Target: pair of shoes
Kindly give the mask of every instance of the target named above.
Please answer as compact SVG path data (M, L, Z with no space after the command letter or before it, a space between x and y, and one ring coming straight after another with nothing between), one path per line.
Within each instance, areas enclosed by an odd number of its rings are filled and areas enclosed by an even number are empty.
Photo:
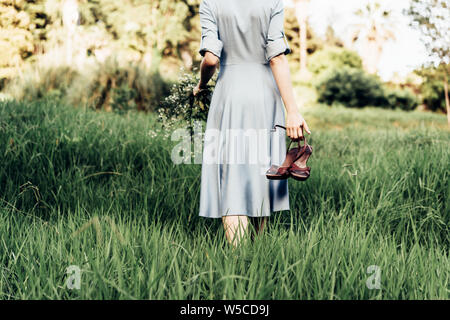
M281 166L273 165L269 168L266 173L266 177L271 180L283 180L291 177L302 182L310 177L311 168L307 166L307 162L312 153L312 147L307 142L304 133L302 138L295 140L291 140L287 149L286 158ZM290 149L291 144L296 140L298 147ZM304 141L303 146L300 146L300 141ZM279 125L275 125L279 127L286 129L285 127ZM303 132L303 126L302 129Z

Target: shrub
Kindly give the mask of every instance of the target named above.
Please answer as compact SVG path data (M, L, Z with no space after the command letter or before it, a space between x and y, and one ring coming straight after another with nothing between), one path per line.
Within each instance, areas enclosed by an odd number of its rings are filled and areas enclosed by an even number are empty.
M418 106L419 102L418 98L414 94L411 90L405 89L400 89L394 90L386 90L386 98L387 106L392 109L398 108L407 111L414 110Z
M308 59L308 69L313 73L317 75L327 70L332 69L347 67L351 68L362 69L362 61L359 55L355 52L347 49L336 47L328 47L315 53Z
M159 110L159 119L167 130L179 125L179 121L185 121L192 134L195 121L206 121L211 100L212 94L216 79L213 79L207 89L201 91L197 96L193 97L193 89L198 84L199 80L197 73L190 73L182 72L177 83L173 84L169 94L163 101Z
M410 89L392 89L386 88L377 76L368 74L362 70L345 67L342 68L330 70L322 76L317 85L318 97L318 101L330 105L337 103L350 107L360 108L366 106L376 106L386 108L394 109L398 108L407 111L415 109L419 103L418 99Z
M85 71L78 81L74 82L67 98L69 103L77 105L84 104L92 107L96 109L102 109L116 111L121 113L131 109L135 109L147 111L153 111L157 109L163 97L169 93L169 85L165 82L157 71L148 71L143 65L130 63L120 64L116 59L111 59L102 64L98 65L89 71Z
M79 73L69 66L63 65L54 67L38 64L27 66L23 72L17 77L6 85L5 92L10 95L19 100L24 100L33 101L48 96L59 99L67 95L73 82L79 77Z
M432 81L427 81L423 83L421 87L422 101L430 111L439 111L446 112L445 98L444 93L444 82L437 80L430 80ZM450 87L450 82L449 85Z
M386 100L382 83L377 77L367 74L362 70L352 68L344 67L342 68L332 69L325 73L317 85L318 97L318 101L330 105L337 102L343 104L348 107L355 107L360 108L368 105L379 106L386 105Z
M111 59L102 64L94 63L87 63L78 71L65 64L50 65L49 61L31 65L18 77L7 85L4 92L19 100L35 100L50 96L51 98L62 99L69 104L78 105L86 105L93 108L116 111L121 113L131 109L135 109L147 111L153 111L157 109L163 97L169 93L170 85L162 79L158 71L149 71L142 65L135 63L118 63L116 59Z

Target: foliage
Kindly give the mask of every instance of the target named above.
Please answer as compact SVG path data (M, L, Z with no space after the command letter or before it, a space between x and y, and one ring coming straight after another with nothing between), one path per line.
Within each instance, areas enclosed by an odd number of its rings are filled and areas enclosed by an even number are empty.
M377 106L384 105L384 90L381 82L376 76L367 74L362 70L353 68L343 67L337 69L333 69L323 74L317 85L319 101L330 105L336 102L341 103L349 107L355 107L360 108L368 105Z
M298 20L295 13L295 9L293 8L285 7L285 20L284 27L287 40L292 51L292 55L290 58L294 61L299 62L300 58L299 52L300 50L300 41L299 36L300 28ZM323 49L324 41L316 35L314 31L308 23L306 33L307 41L306 45L308 45L306 49L308 54L312 54L318 50Z
M120 63L115 59L109 59L104 63L96 66L91 70L86 70L78 81L74 82L67 97L68 102L77 105L81 104L90 106L96 109L113 110L119 112L124 112L131 109L136 109L146 111L154 111L158 106L162 98L168 94L169 90L169 85L165 82L157 71L148 70L139 63Z
M362 69L362 61L360 56L354 51L348 49L336 47L327 47L323 49L318 51L311 55L308 61L308 67L311 72L318 75L324 71L335 68L340 68L347 67L359 69Z
M46 63L36 63L29 66L22 74L7 85L5 92L19 100L37 100L48 96L62 100L74 105L84 105L94 108L123 113L131 109L150 111L156 110L162 98L169 93L169 84L164 81L158 72L150 71L140 64L132 63L120 63L115 59L109 59L103 64L86 65L80 72L65 64L50 65Z
M19 67L27 60L39 54L46 54L56 48L66 46L70 39L74 45L66 52L72 52L79 59L85 59L89 56L97 57L100 62L105 62L105 56L115 56L130 62L142 62L148 67L157 68L161 56L174 56L190 63L192 55L198 50L198 43L200 36L200 28L198 18L198 9L200 0L185 0L181 1L165 0L134 0L124 3L113 0L96 0L74 1L73 13L79 16L79 20L74 23L74 29L69 37L63 21L63 8L66 1L54 0L0 0L0 84L15 76Z
M434 111L444 112L445 114L446 108L444 96L444 86L442 81L434 80L430 80L422 84L421 89L422 100L423 102L429 110Z
M418 104L418 100L414 94L408 89L392 89L386 88L377 76L368 74L361 69L352 68L344 67L330 70L324 73L317 84L317 88L319 101L330 105L338 103L353 108L361 108L367 106L375 106L394 109L397 108L408 111L415 109Z
M185 3L181 1L165 0L148 1L146 0L133 0L125 5L121 2L110 0L99 0L95 1L88 1L83 10L85 22L93 24L100 20L103 22L107 32L113 35L117 47L126 50L133 52L146 61L148 65L152 64L152 56L155 49L158 54L161 54L168 44L176 45L180 41L184 40L187 34L186 30L183 26L183 22L188 13L188 9Z
M440 110L445 109L447 112L448 123L450 127L450 102L448 88L450 69L450 5L448 0L414 0L410 2L408 13L412 18L411 24L422 32L422 40L426 45L429 55L429 61L424 64L422 75L425 81L424 87L422 88L423 100L429 109L434 110ZM442 85L438 85L437 81L441 81ZM434 65L434 68L429 66ZM446 106L443 109L442 105Z
M444 82L447 78L448 85L450 85L450 79L446 76L448 65L447 66L442 63L437 67L431 66L423 67L419 69L415 70L415 75L416 74L423 79L422 83L420 87L420 91L422 102L426 106L428 110L442 112L446 113L445 94Z
M17 69L24 66L24 62L33 61L33 56L44 51L43 43L48 40L48 33L53 23L52 16L48 13L51 0L0 0L0 81L4 81L11 78L16 75Z
M163 101L159 110L159 119L166 129L171 129L178 125L180 121L186 122L192 134L195 121L206 121L207 119L208 113L214 86L215 86L215 79L212 79L206 89L200 91L198 95L193 96L193 90L199 81L199 76L195 73L182 72L177 83L173 84L169 94Z
M6 85L5 91L16 99L30 101L37 100L49 96L57 99L61 99L67 96L70 92L72 84L79 80L80 73L67 65L59 65L51 66L37 63L32 65L27 66L20 75L16 77ZM77 94L82 96L84 94L79 91Z
M448 0L410 0L410 6L407 12L412 18L411 24L420 30L423 35L422 40L425 44L432 60L437 60L439 64L442 62L446 64L450 64L450 5Z
M29 14L25 10L25 1L0 0L0 79L10 77L13 73L13 69L23 63L23 60L30 56L34 50L32 28L32 22Z
M386 106L392 109L396 109L396 108L407 111L411 111L415 109L419 104L419 100L415 94L411 90L407 89L385 89Z

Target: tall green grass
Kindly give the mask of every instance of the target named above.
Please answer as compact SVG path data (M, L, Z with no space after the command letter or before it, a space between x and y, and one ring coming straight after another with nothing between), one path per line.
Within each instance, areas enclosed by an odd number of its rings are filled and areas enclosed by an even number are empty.
M273 213L265 232L253 241L245 241L234 251L226 242L220 221L198 217L200 165L174 165L169 157L173 143L153 133L158 125L153 115L132 112L125 116L68 107L49 102L22 103L2 102L0 108L0 299L449 299L449 148L450 136L444 116L415 112L410 113L372 109L354 110L316 106L303 112L313 132L310 140L315 152L308 163L312 166L311 177L305 182L289 181L291 211ZM82 270L80 290L66 288L66 267L77 264ZM366 284L371 274L366 271L371 264L380 267L381 289L369 289Z

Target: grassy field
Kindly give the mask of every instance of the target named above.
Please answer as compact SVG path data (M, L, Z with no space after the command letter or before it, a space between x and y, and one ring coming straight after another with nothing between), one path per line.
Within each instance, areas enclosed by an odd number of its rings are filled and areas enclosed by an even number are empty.
M235 251L226 243L220 219L212 220L198 217L200 165L173 165L169 156L173 143L153 133L158 126L154 116L136 112L123 116L63 106L50 102L23 103L2 102L0 108L0 299L449 299L449 224L450 132L446 127L445 116L427 113L378 110L373 108L361 110L315 106L303 111L312 131L310 142L314 147L311 177L305 182L289 181L291 211L272 214L268 228L255 242L248 241ZM71 289L66 286L67 269L71 264L81 267L81 289ZM373 265L378 267L381 283L379 289L367 286L373 275L366 270Z

